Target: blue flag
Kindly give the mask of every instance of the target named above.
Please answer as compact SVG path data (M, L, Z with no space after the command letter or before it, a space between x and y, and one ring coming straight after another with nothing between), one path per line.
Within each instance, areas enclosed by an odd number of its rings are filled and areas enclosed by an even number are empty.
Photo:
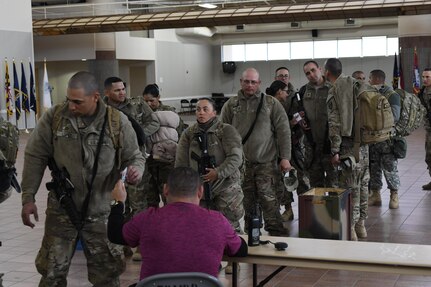
M16 121L18 121L21 115L21 106L20 91L18 79L15 62L13 62L13 67L14 85L14 93L15 105L16 117Z
M397 59L397 54L395 53L394 63L393 72L393 78L392 83L393 89L398 89L399 83L399 78L400 78L398 66Z
M37 105L35 91L35 84L34 79L33 70L31 62L29 63L30 69L30 109L33 110L37 115Z
M21 90L23 105L23 107L26 113L29 113L30 111L30 102L27 89L27 86L25 72L23 63L21 61Z

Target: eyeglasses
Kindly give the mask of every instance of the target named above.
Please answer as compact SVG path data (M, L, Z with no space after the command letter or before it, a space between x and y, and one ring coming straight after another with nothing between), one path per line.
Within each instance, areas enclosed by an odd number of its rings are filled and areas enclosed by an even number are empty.
M281 75L277 75L277 78L289 78L289 74L279 74Z
M287 94L288 90L289 89L283 89L283 92L284 90Z
M259 83L258 81L252 80L242 80L242 82L248 85L251 84L251 85L255 85Z

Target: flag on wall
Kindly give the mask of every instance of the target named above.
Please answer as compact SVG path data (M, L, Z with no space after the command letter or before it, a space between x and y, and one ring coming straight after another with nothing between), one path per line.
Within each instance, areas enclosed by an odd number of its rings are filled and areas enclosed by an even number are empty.
M399 72L397 60L397 55L395 52L394 59L393 76L392 85L393 89L397 89L399 85Z
M48 75L46 65L46 61L44 64L44 68L43 87L43 101L42 99L43 108L46 109L50 108L52 106L51 101L51 88L49 84Z
M7 119L13 115L13 102L11 92L11 88L9 72L7 60L5 60L5 88L6 107L7 115Z
M26 113L29 113L30 111L30 100L28 94L26 79L24 67L24 65L21 61L21 91L23 104L23 108Z
M20 91L17 73L16 69L15 62L13 62L13 68L14 84L14 88L15 104L16 120L18 121L21 115L21 106Z
M418 60L416 47L415 46L414 52L414 56L413 73L413 91L416 95L419 93L420 89L420 80L418 64Z
M37 115L37 105L35 89L35 84L34 79L33 70L31 62L29 63L30 71L30 109L33 110Z
M402 57L400 52L399 57L399 76L400 88L404 90L404 79L403 74L402 61Z

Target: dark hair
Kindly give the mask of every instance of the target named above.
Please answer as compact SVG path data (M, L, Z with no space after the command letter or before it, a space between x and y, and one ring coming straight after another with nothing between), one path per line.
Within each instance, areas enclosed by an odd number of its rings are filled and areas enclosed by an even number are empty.
M284 69L288 71L289 72L290 72L288 68L283 66L284 67L280 67L276 69L275 73L276 73L280 70L283 70Z
M125 85L126 84L122 81L123 80L117 77L108 77L104 82L104 88L106 89L111 87L113 83L122 82L124 83L124 87Z
M427 67L426 69L425 67L423 71L431 71L431 68Z
M146 95L149 94L156 98L159 97L159 89L158 85L154 83L155 84L150 84L145 87L143 92L142 95Z
M194 170L189 167L175 167L170 173L167 179L167 183L166 183L170 193L174 196L187 197L193 197L196 193L198 189L201 185L201 179L198 173Z
M278 90L283 89L287 87L287 84L282 81L278 80L274 80L270 86L271 87L266 88L266 94L273 96L275 96Z
M198 101L198 102L201 101L208 101L211 105L212 106L214 111L216 110L216 106L217 106L215 101L213 99L205 97L201 97L203 98L199 98Z
M379 69L375 69L370 72L370 75L376 79L379 83L384 83L386 76L384 72L385 71L383 71Z
M352 77L355 78L361 73L365 75L366 74L362 71L358 70L352 73Z
M342 65L340 60L335 58L329 58L325 63L325 70L329 71L334 77L339 77L342 72Z
M85 71L82 71L75 73L70 79L68 83L68 88L71 89L84 89L85 93L85 95L90 95L95 92L98 92L98 86L96 78L92 73Z
M319 68L319 64L315 61L313 60L309 60L307 61L303 64L303 68L304 67L309 64L311 63L315 64L317 68Z

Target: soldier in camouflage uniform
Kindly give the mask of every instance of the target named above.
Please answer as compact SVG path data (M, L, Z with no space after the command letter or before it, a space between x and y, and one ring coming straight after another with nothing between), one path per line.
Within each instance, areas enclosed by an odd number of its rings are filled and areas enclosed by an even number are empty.
M297 171L298 182L299 182L297 189L297 194L301 194L310 189L309 179L307 173L304 171L303 160L304 153L303 134L298 125L296 125L296 121L293 117L292 103L295 96L295 91L294 87L290 82L290 71L285 67L280 67L276 69L275 76L275 80L285 83L286 87L283 87L283 89L287 88L286 98L283 93L279 93L280 96L275 97L282 103L290 122L292 141L292 159L291 164ZM284 175L281 173L281 181L277 183L277 194L279 198L280 204L285 206L285 211L282 215L284 221L295 219L291 204L294 200L293 193L286 190L283 180Z
M304 131L305 159L305 165L308 172L311 187L338 187L338 176L337 169L331 163L331 155L330 144L328 134L328 123L327 106L326 102L328 97L328 92L332 85L326 81L317 62L311 60L304 63L303 67L304 73L309 81L306 85L301 88L299 93L302 98L302 103L298 100L294 101L294 105L293 109L295 113L303 112L307 120L307 128L309 129Z
M426 156L425 161L427 165L428 171L431 177L431 68L425 68L422 73L422 80L423 86L420 93L421 100L426 109L427 113L424 121L426 133L425 142L425 146ZM423 190L431 190L431 182L422 186Z
M159 129L160 125L157 119L152 115L153 111L151 109L143 100L127 98L124 82L119 77L110 77L105 80L104 85L105 102L109 105L114 107L129 115L141 125L146 137L150 136ZM149 180L150 176L147 168L146 168L141 182L137 185L127 187L128 197L128 202L133 214L135 214L145 209L147 206L145 195L145 187ZM145 146L141 146L141 152L145 157Z
M154 159L150 153L150 156L147 160L147 164L150 175L148 186L145 193L149 207L158 207L160 203L160 196L162 196L164 204L166 202L163 196L163 186L166 182L168 176L170 172L174 167L174 162L169 162L161 161ZM176 114L175 108L164 104L160 101L160 97L159 88L157 84L150 84L145 87L143 94L143 98L144 100L154 112L163 111L170 111ZM187 126L180 117L179 120L179 125L177 129L178 135L179 137Z
M400 180L397 168L398 161L393 152L393 143L390 139L385 141L369 145L370 159L370 175L371 173L369 188L371 192L367 203L371 206L381 206L382 204L380 192L383 185L382 180L382 172L385 177L387 185L390 190L390 194L389 209L396 209L399 207L398 196L398 191L400 184ZM394 117L394 123L398 122L401 108L400 95L395 92L392 87L385 84L385 73L381 70L374 70L370 72L369 79L369 84L373 86L383 95L387 98L391 106L392 113Z
M275 185L274 178L278 178L280 171L288 171L292 168L290 164L291 148L291 140L290 129L287 116L280 102L272 97L260 92L260 78L257 70L250 68L244 71L240 80L241 88L237 96L230 98L224 105L222 109L221 120L234 126L241 136L243 142L248 133L249 137L243 145L245 157L245 176L243 184L245 217L245 223L247 228L249 218L254 208L256 201L260 203L265 223L265 228L271 236L288 236L288 231L284 226L279 210L279 204L275 192ZM276 163L280 158L279 171ZM258 106L261 105L261 109L257 114ZM255 121L253 129L251 128Z
M359 71L356 71L352 73L352 77L362 83L366 83L366 77L363 71L357 70Z
M13 179L15 179L15 184L17 185L15 167L14 165L16 160L18 150L19 142L19 132L17 128L9 122L4 120L0 116L0 203L4 202L4 201L10 197L12 192L13 188L18 188L17 191L20 191L18 186L14 186Z
M111 196L110 192L119 178L121 170L128 166L126 181L130 184L135 184L140 181L144 170L145 159L139 149L133 129L126 116L118 111L106 106L100 99L96 78L89 72L78 72L69 80L67 92L66 103L55 106L44 113L30 137L25 152L22 186L22 219L25 226L35 227L30 218L31 213L38 220L38 212L35 203L35 197L42 179L49 158L53 158L59 169L65 168L69 173L74 189L71 197L78 211L86 216L81 219L84 226L80 230L74 225L54 192L49 192L44 235L41 248L36 259L37 270L42 276L39 286L67 286L66 279L77 242L81 240L87 260L88 279L94 287L120 286L119 275L125 270L125 262L121 246L110 243L107 238L106 224L110 209ZM105 126L103 140L99 154L97 155L97 148L103 126ZM93 178L95 158L98 158L98 167ZM85 202L88 194L88 207L85 211ZM114 123L118 128L113 128Z
M338 59L330 58L325 62L325 76L333 85L328 94L327 106L328 110L329 137L331 142L332 163L340 169L339 188L351 189L352 195L352 213L351 240L357 240L358 236L364 239L367 235L364 222L367 217L368 200L369 162L368 145L361 145L357 151L354 147L354 129L353 125L355 104L355 96L353 92L353 85L356 80L351 77L342 74L342 64Z

